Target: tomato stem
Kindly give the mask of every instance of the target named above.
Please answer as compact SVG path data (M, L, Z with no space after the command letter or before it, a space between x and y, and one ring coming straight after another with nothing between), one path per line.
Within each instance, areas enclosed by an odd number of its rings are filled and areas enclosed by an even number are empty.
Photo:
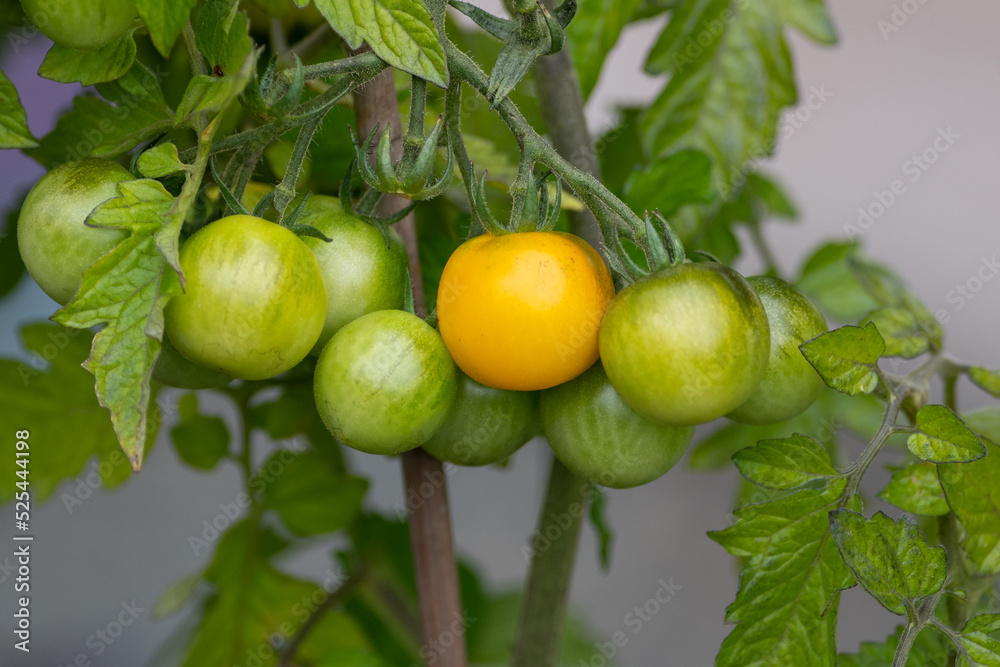
M536 530L529 547L532 557L527 583L521 607L511 667L554 667L558 661L558 650L582 523L587 505L586 493L590 483L575 475L554 457L545 498Z

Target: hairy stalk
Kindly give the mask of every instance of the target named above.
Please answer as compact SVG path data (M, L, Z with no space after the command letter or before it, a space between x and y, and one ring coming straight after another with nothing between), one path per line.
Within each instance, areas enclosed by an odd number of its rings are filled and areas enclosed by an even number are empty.
M548 167L569 185L592 211L607 209L639 239L644 239L646 232L645 224L628 206L612 193L594 176L574 166L536 132L508 97L494 106L511 131L521 150L523 159L534 160ZM467 83L486 99L490 79L475 62L451 42L446 40L445 48L452 75ZM604 243L611 248L613 242L609 234L610 228L605 222L601 224Z
M905 667L916 638L922 628L921 624L915 620L911 620L906 626L902 634L893 659L892 667Z
M571 164L597 179L601 178L599 161L585 116L583 95L569 49L564 48L557 53L536 59L533 74L544 125L555 149L567 158ZM569 214L573 233L583 238L595 247L599 247L601 235L594 213L588 208L582 211L574 211ZM557 0L544 0L544 5L550 10L555 8Z
M559 643L581 526L586 509L588 483L575 475L553 457L551 471L545 499L531 547L533 554L522 604L511 664L512 667L550 667L557 664Z
M296 184L302 172L302 166L306 158L314 136L322 122L324 115L318 115L302 126L294 145L292 154L287 163L284 177L275 189L275 194L273 202L274 207L278 214L279 222L284 220L286 210L290 202L294 199L296 192Z
M433 643L445 653L435 653L439 667L467 667L464 637L456 637L451 629L456 619L463 618L460 598L447 492L447 480L441 462L418 448L402 455L405 496L407 500L410 532L420 607L424 646ZM355 95L355 109L361 136L366 136L376 124L384 127L390 123L395 130L392 147L392 158L397 161L402 153L401 121L391 70L381 73ZM426 315L426 304L423 290L414 217L412 213L395 226L404 240L408 252L415 311L420 316ZM382 214L398 212L408 204L405 200L387 196L382 199ZM440 639L451 637L452 642L446 649Z
M843 499L845 503L856 494L864 475L885 444L889 437L898 431L896 424L904 397L890 393L890 400L878 431L860 456L845 472L848 477L848 484Z

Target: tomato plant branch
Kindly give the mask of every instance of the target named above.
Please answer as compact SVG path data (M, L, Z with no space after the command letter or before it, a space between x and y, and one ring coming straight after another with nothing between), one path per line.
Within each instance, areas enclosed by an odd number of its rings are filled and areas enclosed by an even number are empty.
M922 629L922 624L915 619L911 619L905 627L899 641L892 663L892 667L905 667L916 638Z
M554 457L545 499L531 547L533 554L520 613L511 667L551 667L557 664L559 644L582 522L586 507L586 494L589 483L576 476Z
M501 117L510 129L522 152L522 159L542 163L567 183L600 221L604 245L609 248L615 248L611 235L612 221L604 215L605 209L613 215L616 222L626 225L636 239L641 240L646 238L646 226L642 219L592 175L575 167L536 132L509 98L503 98L495 107ZM473 60L450 41L445 40L445 49L452 75L466 82L482 96L488 100L489 78ZM449 116L449 124L453 119Z
M537 84L535 88L545 127L555 149L561 154L566 156L573 165L600 180L600 163L590 135L584 110L584 100L578 77L568 47L553 54L535 60L533 76ZM599 227L593 212L589 209L570 212L572 232L598 248L601 240ZM543 4L550 10L556 9L556 0L545 0Z
M205 63L197 46L195 34L191 21L187 21L183 29L182 34L189 61L192 69L192 74L198 76L207 74L207 69Z
M402 454L404 490L409 516L409 526L420 608L424 642L444 647L438 640L455 634L450 629L456 618L462 618L461 605L447 491L447 480L441 462L419 448ZM355 94L355 111L361 136L367 136L376 125L394 127L399 141L392 141L391 156L396 161L402 156L399 108L391 70L381 73ZM404 241L408 253L415 311L420 317L427 314L420 269L419 253L414 217L411 212L396 227ZM437 663L443 667L465 667L467 663L464 637L457 638L440 654ZM383 197L381 204L384 214L401 210L408 202L397 197Z

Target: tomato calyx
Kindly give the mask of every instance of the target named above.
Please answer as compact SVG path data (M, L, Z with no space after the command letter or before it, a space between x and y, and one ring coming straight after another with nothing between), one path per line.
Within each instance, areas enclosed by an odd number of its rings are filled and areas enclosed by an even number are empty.
M368 160L370 148L380 128L377 124L364 142L359 142L352 128L351 137L355 147L357 165L365 183L378 191L418 201L428 200L439 196L451 185L454 175L454 157L446 134L442 134L445 126L443 116L439 117L428 136L423 138L423 129L408 131L404 142L403 155L397 164L393 165L391 153L391 125L387 123L375 150L375 165L371 165ZM440 176L435 176L435 163L438 147L442 142L446 150L447 161L444 171Z
M486 200L485 185L488 172L484 171L481 179L470 184L471 203L474 217L486 231L497 237L508 233L543 232L552 231L558 220L562 204L562 187L560 178L555 177L555 194L550 203L548 180L554 173L550 170L538 176L534 175L534 166L530 162L522 161L518 176L509 189L513 202L509 221L505 224L499 222L490 209Z
M651 215L649 211L644 212L644 225L640 234L616 221L612 226L612 241L614 245L606 255L612 270L626 283L631 283L662 269L684 263L686 259L684 248L679 236L658 210ZM646 261L646 267L642 266L632 258L622 243L623 230L625 237L642 251Z

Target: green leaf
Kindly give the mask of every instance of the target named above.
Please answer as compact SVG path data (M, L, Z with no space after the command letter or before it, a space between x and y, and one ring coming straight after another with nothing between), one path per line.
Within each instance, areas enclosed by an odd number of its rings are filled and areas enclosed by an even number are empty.
M442 87L447 87L449 78L446 56L430 13L419 0L315 0L315 4L331 25L352 48L358 48L363 41L368 43L376 55L395 68L425 79Z
M957 663L959 667L1000 667L1000 641L979 632L963 633L958 636L957 641L962 650Z
M804 264L796 284L802 291L819 305L822 310L836 320L843 322L856 322L879 305L867 293L848 265L848 260L858 252L858 246L853 243L829 243L820 247Z
M131 468L119 447L107 413L98 403L94 393L94 378L81 367L91 348L92 334L87 330L69 329L47 323L28 324L20 330L24 346L32 355L30 361L0 358L0 426L6 434L25 429L30 431L29 443L31 456L30 489L34 500L41 502L51 496L63 481L77 478L62 494L62 502L70 514L102 486L109 487L129 476ZM14 480L14 455L0 457L0 474L5 479ZM0 486L0 501L10 500L17 488L11 483ZM93 459L93 466L86 466Z
M816 480L837 477L841 474L833 465L829 453L819 442L803 435L796 434L789 438L783 439L765 440L752 447L740 450L733 457L734 463L744 477L757 485L776 490L791 490Z
M38 146L38 140L31 134L28 125L25 111L21 103L15 86L4 73L0 70L0 148L6 149L29 148Z
M174 143L166 142L153 147L139 155L137 162L138 169L145 177L157 179L177 173L185 171L188 167L180 160L177 148Z
M170 53L174 44L181 33L191 11L197 5L197 0L136 0L136 7L150 35L151 40L156 48L163 57L169 59Z
M711 162L704 153L692 150L684 150L655 160L640 170L632 172L624 186L624 201L633 210L641 212L658 210L665 216L669 216L682 206L692 203L708 203L712 199L711 176Z
M989 634L1000 632L1000 613L992 612L994 613L983 613L975 616L970 619L962 630L963 633L978 632Z
M885 342L886 349L884 355L892 357L914 358L928 351L930 342L919 326L915 317L909 310L897 307L884 307L869 314L862 324L870 322L874 324Z
M208 62L211 73L220 78L236 74L244 64L253 47L253 41L248 33L249 22L245 14L238 12L239 5L238 0L207 0L200 13L195 33L197 46Z
M986 577L1000 574L1000 446L986 440L988 453L985 457L975 462L943 465L938 467L940 480L950 507L965 530L964 550L978 572ZM976 425L970 415L970 424Z
M266 482L266 505L278 512L286 526L296 535L310 535L332 532L348 526L360 514L362 501L368 487L366 480L348 475L332 466L323 456L316 452L307 452L298 456L284 450L275 454L256 479ZM271 470L279 470L275 475Z
M190 120L198 114L203 112L211 114L226 108L231 100L238 96L247 82L247 78L240 76L241 72L234 76L217 77L205 75L199 75L192 78L189 82L175 115L174 124L179 127ZM249 68L245 68L248 74Z
M950 510L938 477L937 467L933 464L921 461L912 463L902 468L895 470L886 488L879 494L879 498L909 513L924 516L942 516L948 514Z
M23 199L18 197L16 206L6 214L4 226L0 236L0 299L11 292L19 283L25 272L25 267L18 248L16 233L18 218Z
M639 6L641 0L590 0L580 4L576 14L567 31L567 38L573 62L577 71L584 99L588 98L598 80L607 56L617 43L621 32Z
M91 157L103 157L114 159L142 143L173 127L173 115L166 104L156 75L137 61L126 75L113 82L97 85L97 89L105 99L89 96L79 96L73 99L73 110L61 117L54 130L43 138L40 147L24 151L47 168L63 162Z
M136 471L141 467L146 437L151 373L160 349L163 332L163 308L171 296L180 292L179 282L155 244L154 235L163 225L164 218L174 201L159 182L150 180L126 181L118 186L121 196L104 203L91 214L87 221L92 226L130 230L131 235L84 272L81 288L75 297L52 317L55 321L78 328L87 328L102 324L106 325L95 337L90 356L84 366L95 375L98 399L109 410L121 445Z
M203 470L212 470L229 453L230 435L224 420L198 413L198 395L192 392L184 395L179 404L180 420L171 430L171 437L178 455L186 465Z
M944 333L940 323L923 303L907 289L901 278L889 268L854 254L846 258L848 266L864 290L881 306L908 310L913 316L917 328L933 345L938 346L942 344Z
M987 369L982 367L971 367L967 369L970 380L980 388L996 398L1000 398L1000 371Z
M135 62L137 49L133 35L134 30L128 30L118 38L105 46L92 50L80 50L54 44L47 54L37 73L44 78L63 83L78 82L85 86L116 80L129 72Z
M910 435L907 440L909 450L917 457L933 463L970 462L981 458L987 453L984 444L951 409L942 405L928 405L921 408L916 414L916 427L919 431Z
M947 572L945 551L943 547L931 547L917 524L905 514L897 523L880 511L868 520L861 514L848 510L837 510L830 513L831 532L843 559L852 570L861 586L891 613L917 619L917 607L920 601L937 593L944 584Z
M878 383L877 364L885 349L885 344L874 325L869 324L862 328L849 325L823 334L801 345L800 350L828 386L848 395L868 394L872 392Z
M889 636L885 643L862 642L858 654L842 654L839 658L838 667L888 667L892 664L904 626L899 626L894 634ZM949 653L947 646L933 629L927 628L918 634L906 663L907 667L940 667L947 663Z
M248 655L252 655L275 639L291 639L305 618L302 613L320 591L317 586L291 577L274 569L267 560L284 546L274 536L244 522L234 526L222 537L212 563L205 574L205 580L214 587L214 594L206 602L203 614L183 667L228 667L246 663Z
M842 561L829 532L829 512L840 507L847 485L845 480L838 478L818 489L804 489L779 499L740 508L736 512L737 522L726 530L708 534L734 556L745 558L736 599L727 610L726 621L737 624L724 642L716 660L717 667L786 667L790 665L833 667L836 660L836 634L839 591L852 585L852 573ZM856 497L848 503L848 507L861 507Z
M669 74L668 84L650 108L643 122L644 142L653 156L688 147L704 151L714 160L714 181L724 200L742 185L745 165L768 157L776 146L778 121L783 108L794 103L797 97L789 48L782 31L786 24L808 28L816 36L819 20L804 21L803 16L825 15L822 5L808 1L811 11L804 13L800 7L807 0L772 0L757 2L734 0L709 0L676 4L667 25L648 54L646 70L653 74Z

